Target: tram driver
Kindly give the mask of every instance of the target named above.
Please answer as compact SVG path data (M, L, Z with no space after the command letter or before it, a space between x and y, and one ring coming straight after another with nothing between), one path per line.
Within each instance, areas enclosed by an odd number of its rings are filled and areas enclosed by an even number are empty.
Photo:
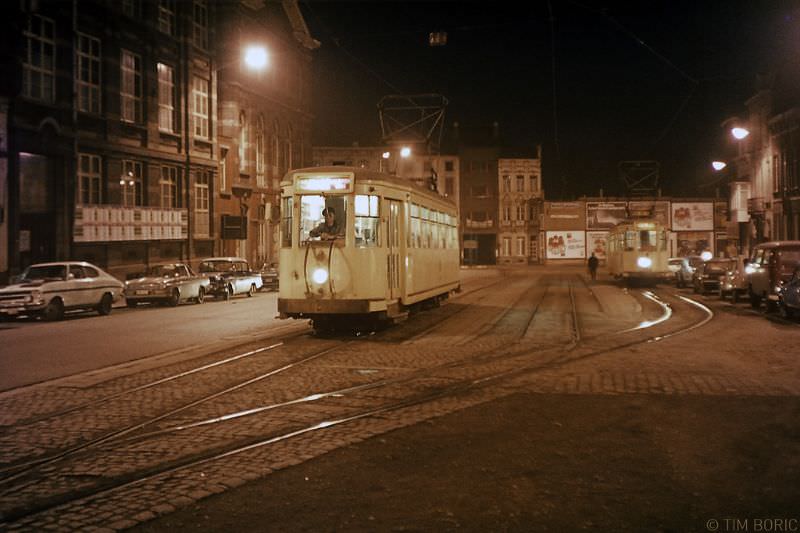
M332 240L343 235L342 227L337 221L334 207L329 206L322 210L322 213L324 220L309 232L309 236L313 238L320 238L324 240Z

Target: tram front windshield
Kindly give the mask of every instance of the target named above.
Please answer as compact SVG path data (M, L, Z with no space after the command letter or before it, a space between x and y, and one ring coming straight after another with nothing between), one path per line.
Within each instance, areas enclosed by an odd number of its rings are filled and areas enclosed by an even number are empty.
M303 195L300 199L300 242L323 240L332 240L344 238L345 233L345 226L347 218L347 198L343 196ZM326 218L325 213L332 213L332 217Z

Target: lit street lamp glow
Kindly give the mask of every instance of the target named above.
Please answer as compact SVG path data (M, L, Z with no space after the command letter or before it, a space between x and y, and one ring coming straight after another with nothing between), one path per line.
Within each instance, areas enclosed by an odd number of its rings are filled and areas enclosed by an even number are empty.
M382 153L382 158L385 159L389 159L390 155L390 152L387 151Z
M741 140L747 137L750 133L746 128L739 127L736 127L732 128L731 133L737 140Z
M261 70L267 67L269 62L269 56L267 50L262 46L257 46L253 45L246 48L244 52L244 63L250 68L256 70Z
M721 161L714 161L711 163L713 170L718 171L723 170L727 165L725 162Z
M411 154L411 149L408 147L403 147L400 152L401 157L406 158L408 158Z

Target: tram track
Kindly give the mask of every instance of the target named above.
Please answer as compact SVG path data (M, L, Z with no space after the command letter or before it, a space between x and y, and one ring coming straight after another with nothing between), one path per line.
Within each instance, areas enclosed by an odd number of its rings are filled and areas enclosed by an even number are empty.
M222 425L282 408L288 408L325 400L342 403L342 398L354 399L357 395L369 392L366 403L374 404L376 397L375 392L399 386L403 388L397 394L381 394L392 400L373 407L348 411L340 415L274 431L267 436L263 434L234 442L223 443L203 452L190 454L163 464L152 465L108 479L104 478L100 483L45 498L35 505L0 510L0 519L4 522L14 521L81 498L92 497L144 482L148 479L179 471L320 430L426 403L465 392L476 387L487 387L501 381L548 369L634 345L661 340L704 325L711 317L665 332L572 355L568 355L582 342L593 339L581 335L573 285L568 284L573 334L568 344L544 349L518 345L502 351L490 350L474 354L469 358L431 367L425 367L401 376L308 395L281 403L261 406L226 414L212 419L207 418L147 433L136 433L157 422L154 420L118 434L53 462L75 458L101 444L112 447L109 453L116 453L114 446L146 442L150 439L203 427ZM532 309L528 323L532 321L547 291ZM476 377L475 367L479 363L490 366ZM469 368L471 376L464 378L458 376L458 372ZM57 475L49 469L42 477ZM290 420L302 419L304 416L288 416ZM37 483L38 479L28 480L28 486ZM457 375L446 375L448 370L455 371ZM498 364L504 368L498 370L491 367ZM19 488L16 484L9 491Z
M278 367L200 397L146 419L138 421L122 428L104 432L76 445L25 461L14 461L0 469L0 495L4 494L2 487L17 479L30 469L36 467L44 467L86 450L117 439L192 408L243 388L310 362L334 351L352 344L356 340L348 340L322 349ZM308 332L303 331L282 336L272 344L256 348L196 367L160 378L138 386L132 387L61 410L26 419L5 428L6 433L11 427L21 430L34 424L56 419L83 410L95 408L128 395L142 392L159 386L168 385L178 380L231 363L242 361L249 357L283 346L288 341L306 336ZM505 281L501 279L493 283L471 289L466 294L477 293Z
M547 359L521 359L516 365L508 365L508 356L524 357L530 350L522 348L502 354L506 368L485 370L476 376L474 371L475 359L432 368L426 368L405 376L326 392L288 402L293 405L325 399L351 398L361 393L370 392L369 399L373 405L367 408L347 409L333 416L325 416L304 424L276 429L272 433L228 444L200 454L187 455L180 460L128 473L76 491L43 500L37 505L3 511L2 520L9 522L79 499L95 497L148 481L156 476L162 476L185 470L310 433L432 402L465 393L478 388L486 388L508 380L597 356L619 349L644 343L657 341L699 327L710 320L710 316L705 316L700 320L694 320L670 331L651 334L610 346L593 349L575 355L558 354L556 350L547 350L554 356ZM287 405L260 406L261 411L231 413L214 421L197 421L193 427L217 423L221 424ZM374 406L375 391L403 385L401 400L394 399L394 394L384 394L389 400ZM441 375L447 366L453 368L469 365L473 368L472 376L464 377ZM132 442L153 437L147 435L137 435L125 440ZM409 388L409 383L421 380L425 382ZM190 427L182 426L172 431L188 431Z

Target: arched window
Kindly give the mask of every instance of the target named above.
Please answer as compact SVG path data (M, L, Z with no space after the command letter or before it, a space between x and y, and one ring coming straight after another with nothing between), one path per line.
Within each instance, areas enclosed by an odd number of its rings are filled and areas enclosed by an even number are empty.
M239 169L241 173L245 173L247 168L247 147L249 139L249 133L245 113L241 111L239 118L240 135L239 142Z
M266 175L265 144L265 132L264 119L262 115L259 115L256 122L255 139L256 161L256 174L257 186L262 187L266 187L265 173Z

